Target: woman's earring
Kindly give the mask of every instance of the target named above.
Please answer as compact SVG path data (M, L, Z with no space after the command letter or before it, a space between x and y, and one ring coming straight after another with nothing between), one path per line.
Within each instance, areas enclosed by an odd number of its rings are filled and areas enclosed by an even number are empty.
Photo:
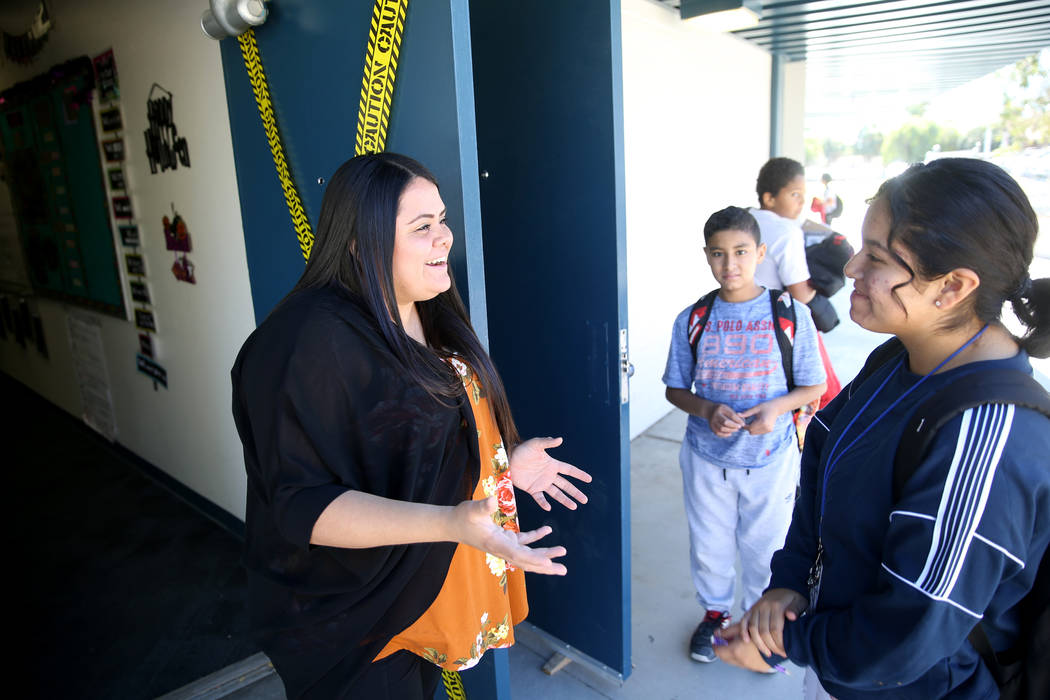
M941 301L939 300L935 300L934 305L939 308L941 305Z

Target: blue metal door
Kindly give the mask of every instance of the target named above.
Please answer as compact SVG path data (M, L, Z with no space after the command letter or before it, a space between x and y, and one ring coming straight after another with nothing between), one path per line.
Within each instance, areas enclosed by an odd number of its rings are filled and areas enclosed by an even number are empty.
M626 289L620 25L620 0L585 0L559 3L522 0L470 0L490 352L502 376L523 437L561 434L566 441L554 454L593 473L589 504L571 512L556 504L550 514L539 509L527 497L519 498L523 528L551 524L555 533L550 539L567 547L567 577L528 576L530 623L624 677L630 674L629 444L627 404L621 400L621 335L626 335Z

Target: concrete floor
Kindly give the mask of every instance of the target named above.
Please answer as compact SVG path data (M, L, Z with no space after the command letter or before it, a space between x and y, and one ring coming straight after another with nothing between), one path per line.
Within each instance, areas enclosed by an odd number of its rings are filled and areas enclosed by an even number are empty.
M534 644L531 639L521 640L510 652L512 690L515 698L542 698L546 700L598 700L602 698L649 700L665 700L742 698L761 700L801 697L802 670L789 665L791 675L762 675L734 668L718 662L707 664L693 662L688 655L688 641L702 614L691 583L688 561L688 535L682 499L678 454L685 428L686 414L674 410L631 443L632 553L632 674L621 687L573 663L551 678L542 673L541 667L551 651Z

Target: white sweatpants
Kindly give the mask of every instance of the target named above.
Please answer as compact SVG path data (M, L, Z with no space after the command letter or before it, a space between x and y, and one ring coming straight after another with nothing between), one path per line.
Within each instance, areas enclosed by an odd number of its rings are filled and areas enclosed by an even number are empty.
M824 689L812 668L807 666L803 682L803 700L835 700L835 698L828 693Z
M792 513L799 470L800 454L794 449L787 449L777 461L758 469L725 469L708 462L693 452L684 441L680 452L685 508L690 534L691 572L699 604L706 610L729 612L734 601L735 561L738 550L742 564L742 610L748 610L758 599L770 581L769 565L773 553L783 546Z

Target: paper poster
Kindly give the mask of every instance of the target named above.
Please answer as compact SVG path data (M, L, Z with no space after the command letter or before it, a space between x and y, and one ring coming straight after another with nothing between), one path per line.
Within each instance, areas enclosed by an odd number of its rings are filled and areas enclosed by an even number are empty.
M137 280L133 280L129 282L132 300L139 303L149 304L151 303L150 296L147 285L144 281Z
M144 260L141 255L134 254L125 254L126 268L128 274L130 275L145 276L146 272Z
M167 388L167 374L165 369L153 360L139 353L136 357L136 362L138 371L144 374L154 381L156 384L160 384Z
M101 129L105 132L117 131L122 129L122 119L120 111L118 107L113 107L100 112Z
M109 50L93 58L96 77L96 82L99 90L101 102L104 102L115 99L119 96L119 84L113 51Z
M142 309L135 309L135 324L139 329L153 332L157 332L156 322L153 313L150 311Z
M121 225L119 229L121 241L124 246L137 247L141 245L138 228L136 225Z
M109 168L107 172L109 184L111 190L126 190L126 184L123 171L120 167Z
M70 311L67 317L67 325L72 356L82 404L82 417L85 423L110 440L115 440L117 434L101 330L99 322L90 316Z

